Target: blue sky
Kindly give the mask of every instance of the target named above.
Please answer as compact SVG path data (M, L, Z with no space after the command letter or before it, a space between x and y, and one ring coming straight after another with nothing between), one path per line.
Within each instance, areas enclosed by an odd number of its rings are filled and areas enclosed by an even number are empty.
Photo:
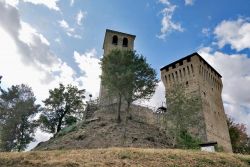
M224 88L222 95L226 113L232 117L238 122L246 124L250 135L250 17L250 0L244 0L129 0L125 1L111 0L100 1L94 0L0 0L0 53L1 57L0 66L0 75L3 75L2 84L5 88L13 84L26 83L32 87L39 102L48 96L48 90L54 88L61 82L74 84L86 89L88 93L98 96L100 80L98 76L102 73L98 64L103 52L102 48L104 33L107 28L136 35L135 49L146 57L148 61L157 71L160 79L160 68L182 57L198 51L223 77ZM149 104L153 106L160 105L164 98L164 86L160 83L155 94Z

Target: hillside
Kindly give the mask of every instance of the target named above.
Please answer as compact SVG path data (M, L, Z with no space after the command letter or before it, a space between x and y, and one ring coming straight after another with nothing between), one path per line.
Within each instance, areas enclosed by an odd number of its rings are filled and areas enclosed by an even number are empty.
M99 148L118 147L129 147L152 148L169 148L168 140L162 131L149 120L152 116L147 117L148 111L137 110L133 109L132 112L132 119L128 120L126 128L126 138L124 138L125 116L123 111L122 116L123 120L121 123L117 123L115 118L116 114L114 108L109 110L100 110L96 111L90 119L81 122L77 124L70 127L64 129L58 134L53 138L48 141L39 144L34 150L47 150L70 149Z
M189 151L173 149L150 149L128 148L109 148L107 149L94 149L72 150L43 151L34 151L23 153L0 153L0 166L7 167L39 167L43 166L50 167L79 167L86 166L84 167L97 166L107 166L105 167L114 166L121 166L125 167L128 166L163 167L161 166L178 167L210 167L208 166L217 167L248 167L248 161L250 161L250 156L246 156L233 154L217 153L209 153L197 151Z

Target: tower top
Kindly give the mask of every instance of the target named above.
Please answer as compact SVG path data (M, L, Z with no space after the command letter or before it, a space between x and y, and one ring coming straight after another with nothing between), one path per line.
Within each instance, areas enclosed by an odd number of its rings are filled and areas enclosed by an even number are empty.
M215 72L220 78L222 77L209 63L204 59L196 52L195 52L191 54L178 60L167 65L161 68L160 71L165 70L163 69L167 69L172 66L173 66L178 63L183 62L181 61L189 59L194 56L198 56L200 60L201 61L203 62Z
M129 34L127 33L117 31L109 29L106 29L106 31L103 44L103 48L104 50L104 46L107 41L108 36L112 36L115 35L124 37L128 37L132 39L133 41L136 37L136 35Z

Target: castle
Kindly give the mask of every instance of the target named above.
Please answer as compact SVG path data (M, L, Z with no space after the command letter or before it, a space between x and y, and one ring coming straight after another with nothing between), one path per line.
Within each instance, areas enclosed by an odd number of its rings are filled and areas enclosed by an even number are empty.
M200 97L202 102L201 113L202 117L201 121L203 122L204 126L199 135L203 142L217 141L218 145L223 147L224 151L228 152L232 152L232 148L227 125L226 120L226 116L224 111L222 98L221 96L222 88L222 84L221 75L210 65L197 53L192 54L174 62L160 69L161 73L161 79L163 82L165 87L166 93L171 89L172 89L174 84L182 83L186 85L185 93L198 92L198 96ZM107 29L105 35L103 46L104 52L104 56L107 56L111 50L116 49L125 49L134 50L134 45L135 35L124 33ZM116 99L109 96L105 88L101 82L99 98L100 98L100 105L104 106L107 105L116 103Z

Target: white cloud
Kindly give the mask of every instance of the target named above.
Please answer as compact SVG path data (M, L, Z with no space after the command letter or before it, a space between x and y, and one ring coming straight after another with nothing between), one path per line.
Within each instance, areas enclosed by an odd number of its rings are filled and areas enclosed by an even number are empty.
M75 29L69 26L69 25L64 19L59 21L58 20L59 26L63 28L67 35L67 36L72 37L79 39L83 38L79 35L75 33Z
M217 51L213 52L211 48L202 48L199 52L214 68L220 72L222 76L223 85L223 90L222 95L224 103L226 113L233 118L239 123L243 123L247 125L248 134L250 135L250 96L249 97L250 91L249 87L250 83L250 59L244 54L227 54Z
M22 0L25 2L31 3L35 5L43 5L47 7L52 10L59 11L60 11L59 7L57 6L57 2L60 0Z
M86 17L87 13L86 11L82 12L81 10L77 13L76 18L76 20L78 25L82 25L82 23Z
M25 43L30 44L28 45L33 45L35 42L34 36L39 37L42 43L47 45L49 46L50 44L48 40L41 34L40 34L32 27L28 23L24 22L21 21L21 28L19 34L19 39Z
M70 6L73 6L74 4L74 0L70 0Z
M161 34L157 36L157 37L161 39L165 39L167 34L171 32L172 31L176 31L183 32L184 30L181 25L180 23L176 23L172 21L172 17L177 6L176 5L172 5L168 0L159 0L159 2L165 5L165 7L161 12L161 13L163 16L161 23L162 27L161 28Z
M185 0L185 5L193 5L194 4L194 0Z
M159 0L160 3L167 5L171 5L169 1L170 0Z
M68 32L74 32L74 28L71 28L67 22L63 19L63 20L58 21L58 22L60 26L61 27L67 31Z
M214 33L215 34L218 41L217 43L220 48L222 48L226 45L228 44L231 45L231 48L240 51L247 48L250 49L250 24L249 20L240 18L236 19L238 20L225 20L223 21L215 28Z
M61 39L59 37L55 39L55 43L56 42L60 44L61 43Z
M202 34L206 35L204 36L209 36L210 34L210 29L208 28L202 28Z
M74 57L75 61L78 65L79 69L80 69L83 76L78 79L82 82L82 86L90 93L95 97L98 97L99 93L100 83L100 79L101 71L100 60L97 55L97 53L95 49L93 49L91 50L86 52L81 55L81 54L75 51L74 52Z
M18 3L19 5L19 0L6 0L5 2L10 5L14 7L17 7Z

